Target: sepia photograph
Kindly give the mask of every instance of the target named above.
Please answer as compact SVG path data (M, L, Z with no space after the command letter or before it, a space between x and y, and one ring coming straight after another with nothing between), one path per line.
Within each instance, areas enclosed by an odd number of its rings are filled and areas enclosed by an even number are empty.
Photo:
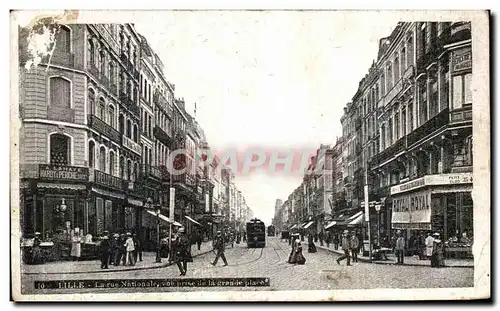
M485 299L490 297L490 180L489 11L193 10L108 11L63 10L59 11L11 11L10 192L12 299L16 301L45 300L125 301L130 300L168 301L191 300L234 301L324 301Z

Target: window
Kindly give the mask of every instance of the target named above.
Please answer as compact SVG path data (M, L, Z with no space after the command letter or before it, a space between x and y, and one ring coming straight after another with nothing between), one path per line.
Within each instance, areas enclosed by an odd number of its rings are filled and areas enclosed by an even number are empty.
M124 118L123 114L120 114L119 119L119 130L122 135L124 135L125 131L124 133Z
M98 115L101 120L104 121L106 120L106 107L105 103L104 98L101 97L99 100L99 106Z
M63 78L59 77L51 77L50 80L50 106L65 107L70 108L71 104L71 83L67 80Z
M99 158L99 170L103 172L106 172L106 150L104 146L102 146L100 147Z
M114 84L115 82L115 66L113 61L110 61L109 64L109 77L111 84ZM116 89L116 86L115 87Z
M70 53L71 49L71 43L70 30L68 27L64 26L61 25L55 35L55 52L66 53Z
M401 112L401 135L402 137L406 135L406 108L403 108Z
M424 53L426 53L428 49L427 42L427 34L426 23L424 22L421 27L421 36L420 41L423 54Z
M132 176L132 164L131 160L128 160L127 163L127 174L126 178L127 180L131 180Z
M89 38L88 43L89 64L94 65L95 63L95 51L94 44L91 38L90 40Z
M130 120L127 120L126 133L127 133L126 136L131 139L132 137L131 138L132 132L132 125Z
M384 96L385 94L385 89L386 91L385 85L386 81L385 80L385 75L382 71L380 78L380 97Z
M115 128L115 111L114 106L110 105L109 104L108 111L108 122L111 127Z
M134 140L137 144L138 142L138 128L137 124L134 124L133 130Z
M395 83L399 80L400 74L400 69L399 58L397 55L396 58L394 60L394 83Z
M109 156L109 174L114 175L115 175L115 155L113 151L110 151Z
M401 75L403 75L407 67L406 62L406 49L404 46L401 51Z
M413 37L411 36L409 36L407 42L407 58L408 66L412 65L414 62L413 45Z
M95 164L95 144L93 141L89 141L88 147L88 163L90 168L94 168Z
M55 165L59 165L64 166L70 164L70 156L71 152L70 148L70 139L68 136L61 134L51 134L49 140L50 138L50 164Z
M408 110L407 108L408 114L408 132L410 132L412 131L414 127L413 118L413 104L410 102L408 105Z
M105 73L105 66L106 62L105 61L105 57L104 50L100 50L99 55L99 70L101 73Z
M438 84L437 77L435 73L434 72L431 76L430 81L430 99L429 103L430 109L429 114L430 112L430 118L431 118L435 115L437 115L439 108L439 101Z
M395 129L394 139L395 141L399 139L400 137L400 125L401 127L399 116L399 112L396 112L394 117Z
M119 170L119 177L123 179L124 179L125 176L124 175L125 172L124 167L125 164L124 159L123 157L120 157Z
M95 114L95 91L93 89L89 89L88 92L88 107L91 114Z
M420 91L419 106L419 125L420 125L424 124L427 120L428 113L427 90L426 84L424 79L424 81L420 83L419 87Z
M469 73L468 74L455 76L453 78L453 109L460 109L464 105L468 104L472 104L472 93L471 89L472 75L473 74Z
M393 83L393 72L392 65L393 64L389 63L387 65L387 92L388 92L392 89Z

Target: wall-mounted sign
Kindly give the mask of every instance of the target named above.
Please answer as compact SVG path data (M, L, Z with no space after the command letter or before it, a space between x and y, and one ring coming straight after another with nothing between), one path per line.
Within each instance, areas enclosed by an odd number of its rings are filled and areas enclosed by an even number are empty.
M39 165L39 178L45 180L57 180L80 181L88 181L89 177L89 172L88 168L82 167L67 166L49 165L41 164L43 165Z
M132 140L125 136L122 136L122 142L123 146L135 153L139 155L141 155L142 151L142 149L140 145L136 143Z
M431 219L431 191L421 191L405 195L400 196L393 198L392 203L392 223L430 223Z
M472 183L472 172L465 172L463 173L452 173L446 174L428 175L405 183L391 187L391 195L413 190L423 187L428 186L439 186L459 184L463 184Z
M453 73L472 69L472 52L470 48L466 48L468 49L464 49L458 50L453 52L452 63L452 71Z

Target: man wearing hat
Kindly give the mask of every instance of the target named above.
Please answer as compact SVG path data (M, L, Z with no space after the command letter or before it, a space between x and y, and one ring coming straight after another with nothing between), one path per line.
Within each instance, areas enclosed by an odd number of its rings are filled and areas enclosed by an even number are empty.
M217 252L216 257L213 263L212 264L214 267L217 263L219 258L223 258L222 259L224 263L224 267L228 265L225 255L225 242L221 231L217 231L217 234L214 247Z
M351 244L351 240L350 235L348 230L344 230L342 237L342 250L344 251L344 255L343 255L337 259L337 262L340 266L340 261L347 259L347 266L350 266L350 256Z
M101 238L100 245L99 245L101 264L101 269L108 269L109 267L109 260L111 247L108 235L108 231L104 231L103 235Z
M397 230L396 235L397 236L395 244L395 251L397 258L397 264L404 264L404 259L405 241L400 230Z
M187 262L192 262L192 258L190 249L191 247L188 237L185 234L185 229L186 228L182 227L178 229L178 234L176 238L175 243L174 259L181 273L180 276L185 276L187 271Z
M134 256L133 256L135 249L135 247L133 239L131 233L127 232L129 233L126 234L127 238L124 244L126 253L125 261L124 265L127 264L133 266L135 265Z

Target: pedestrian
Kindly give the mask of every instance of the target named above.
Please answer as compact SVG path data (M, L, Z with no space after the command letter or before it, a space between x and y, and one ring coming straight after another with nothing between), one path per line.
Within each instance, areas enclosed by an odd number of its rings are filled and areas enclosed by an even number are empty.
M119 238L120 238L119 234L115 233L114 235L113 233L113 239L111 242L111 255L112 259L111 260L113 264L113 265L118 266L120 262L121 258L119 257L120 249L120 242Z
M351 238L351 251L353 262L358 262L359 243L358 235L357 237L354 233Z
M219 258L223 258L222 259L224 263L224 267L228 265L225 255L225 243L224 238L221 231L217 231L217 235L215 240L214 243L214 247L216 251L216 256L214 261L212 264L214 267L217 263Z
M329 231L327 231L326 236L326 242L327 248L329 248L331 241L331 232Z
M291 234L289 240L294 242L289 243L291 244L291 251L288 259L288 263L293 264L295 263L296 258L295 253L296 255L295 249L296 245L295 241L300 237L296 234Z
M142 248L140 240L136 233L134 233L133 232L132 237L134 244L134 250L133 254L134 262L135 264L138 260L141 261L142 261Z
M197 236L196 237L197 249L200 250L201 250L201 246L203 238L202 234L200 233L202 232L198 232Z
M82 239L78 228L75 228L75 231L73 236L72 239L71 254L73 261L79 261L81 256L81 243Z
M101 263L101 269L108 269L109 267L109 262L111 247L109 239L109 233L105 230L101 239L99 246L100 255Z
M439 233L434 233L433 236L433 247L431 259L431 266L439 268L444 266L443 256L442 243Z
M321 246L325 245L324 244L324 233L322 230L319 234L320 247Z
M405 240L400 230L397 230L396 235L397 236L395 244L395 253L397 257L397 264L399 264L403 265L404 263L405 242Z
M340 261L347 259L347 266L350 266L350 254L351 248L350 243L351 245L351 239L348 230L344 230L342 238L342 250L344 251L344 255L343 255L337 259L337 262L340 266Z
M315 253L317 252L317 248L316 247L313 239L313 235L311 234L309 234L308 237L308 253Z
M340 239L339 241L339 237L338 234L335 234L334 237L334 241L333 239L334 245L334 249L337 250L338 250Z
M295 241L294 253L294 257L291 261L295 264L304 265L306 261L305 257L303 255L302 249L301 242L299 238L298 237Z
M120 237L120 242L119 249L121 261L123 266L127 265L126 264L127 253L126 246L125 244L127 239L126 234L121 234ZM120 260L118 263L119 266L120 262Z
M124 245L126 250L125 263L131 266L135 265L134 256L135 248L134 241L132 237L131 233L127 233L127 238L125 241Z
M187 262L191 262L193 261L191 253L191 246L188 238L185 233L185 229L186 228L182 227L178 229L178 234L175 240L174 245L175 245L174 258L181 274L181 276L185 276L187 272Z
M433 251L434 245L434 238L432 237L430 232L428 232L427 237L425 240L426 254L427 259L431 259ZM432 265L432 260L431 263Z

